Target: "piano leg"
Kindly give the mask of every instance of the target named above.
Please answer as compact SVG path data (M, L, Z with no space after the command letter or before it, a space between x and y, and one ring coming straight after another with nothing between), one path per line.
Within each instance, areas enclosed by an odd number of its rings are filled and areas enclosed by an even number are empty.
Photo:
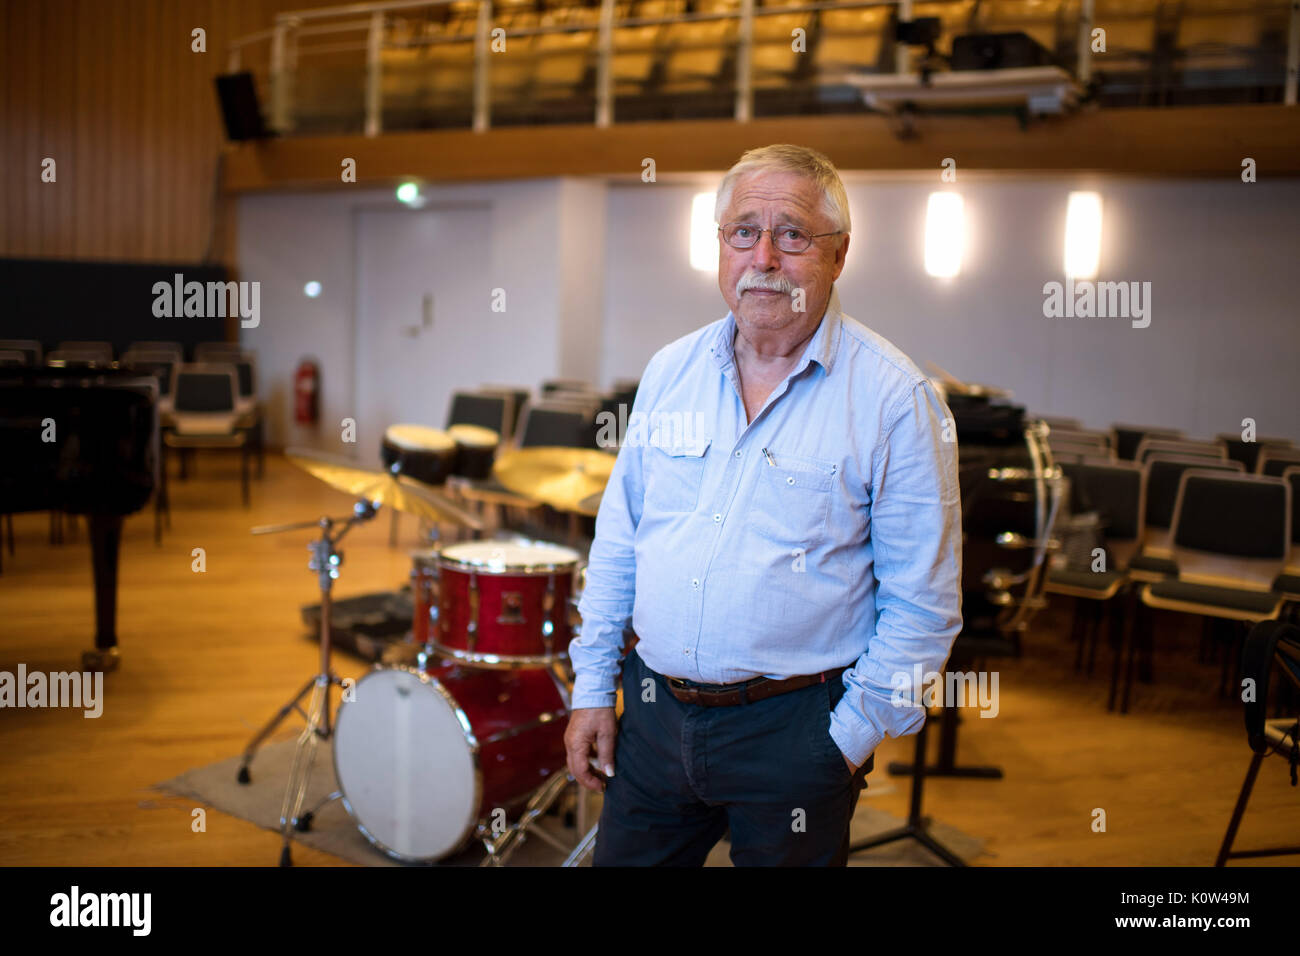
M88 519L91 539L96 618L95 650L83 653L83 669L110 671L116 669L118 661L117 640L115 626L118 585L118 565L123 517L119 515L89 515Z

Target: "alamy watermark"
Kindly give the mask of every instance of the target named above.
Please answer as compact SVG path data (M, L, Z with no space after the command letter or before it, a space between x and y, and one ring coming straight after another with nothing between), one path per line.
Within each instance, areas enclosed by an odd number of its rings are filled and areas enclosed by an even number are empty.
M611 411L602 411L595 416L598 429L596 437L598 448L615 449L622 446L670 448L695 445L707 437L704 412L655 411L651 412L629 411L626 403L619 403L617 415Z
M48 674L38 671L28 672L25 664L19 664L17 674L7 671L0 671L0 708L82 708L84 719L97 719L103 714L103 672L55 672Z
M260 322L260 281L211 281L204 283L196 281L185 282L182 273L175 273L172 284L161 280L151 287L155 297L152 309L154 317L165 318L196 317L205 318L240 316L242 328L257 328Z
M1151 320L1151 282L1098 282L1071 278L1064 284L1057 281L1049 281L1043 285L1043 315L1048 318L1072 317L1087 318L1129 318L1133 328L1147 328Z
M923 671L922 665L914 664L911 674L903 671L895 672L891 680L891 701L895 707L952 707L973 706L980 710L980 718L995 718L999 711L998 694L999 672L969 672L947 671L943 674Z

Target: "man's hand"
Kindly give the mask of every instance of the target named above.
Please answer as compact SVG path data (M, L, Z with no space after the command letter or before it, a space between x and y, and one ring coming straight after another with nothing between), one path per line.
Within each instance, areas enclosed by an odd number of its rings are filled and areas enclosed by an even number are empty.
M855 773L858 768L845 755L843 758L851 773Z
M590 769L590 754L594 744L597 761L607 778L614 776L614 758L617 727L615 708L611 707L581 708L572 710L565 736L568 769L575 779L587 789L598 792L604 791L604 782Z

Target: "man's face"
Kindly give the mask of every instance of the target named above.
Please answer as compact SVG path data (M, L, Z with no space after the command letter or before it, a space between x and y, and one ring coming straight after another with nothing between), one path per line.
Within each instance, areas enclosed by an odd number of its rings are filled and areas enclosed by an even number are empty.
M848 235L830 236L813 240L809 248L799 255L782 252L774 245L772 233L763 232L757 244L746 250L735 249L720 238L719 287L743 333L794 330L819 322L830 296L832 284L841 273L848 245ZM766 230L784 226L796 226L812 236L833 231L835 227L822 210L822 193L811 179L795 173L765 172L743 175L735 185L720 224L743 221ZM796 311L795 289L803 289L803 311ZM764 286L768 288L746 288L738 293L738 286Z

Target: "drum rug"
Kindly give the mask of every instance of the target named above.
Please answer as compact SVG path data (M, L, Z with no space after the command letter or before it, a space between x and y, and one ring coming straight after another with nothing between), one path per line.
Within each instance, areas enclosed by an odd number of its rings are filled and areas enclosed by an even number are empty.
M281 805L296 741L291 739L265 744L251 764L252 781L245 786L237 783L239 756L188 771L156 786L165 792L196 801L272 831L278 831ZM376 850L359 831L340 801L335 800L320 810L307 833L294 833L294 841L359 865L405 865ZM856 866L934 866L943 864L913 840L903 840L854 855L849 864ZM904 822L896 816L869 806L865 793L852 822L852 838L857 841L899 826ZM320 744L305 807L311 808L335 789L336 783L329 740ZM529 838L512 854L507 866L558 866L566 856L541 839ZM968 863L984 852L984 841L937 822L932 827L933 836ZM576 831L565 827L560 815L543 817L538 824L568 847L576 841ZM479 865L486 852L477 844L454 857L441 861L440 865L463 866ZM728 845L724 839L710 854L706 866L729 866ZM873 774L869 784L879 778L881 791L893 785L883 774ZM598 799L593 797L589 804L593 823L598 813Z

